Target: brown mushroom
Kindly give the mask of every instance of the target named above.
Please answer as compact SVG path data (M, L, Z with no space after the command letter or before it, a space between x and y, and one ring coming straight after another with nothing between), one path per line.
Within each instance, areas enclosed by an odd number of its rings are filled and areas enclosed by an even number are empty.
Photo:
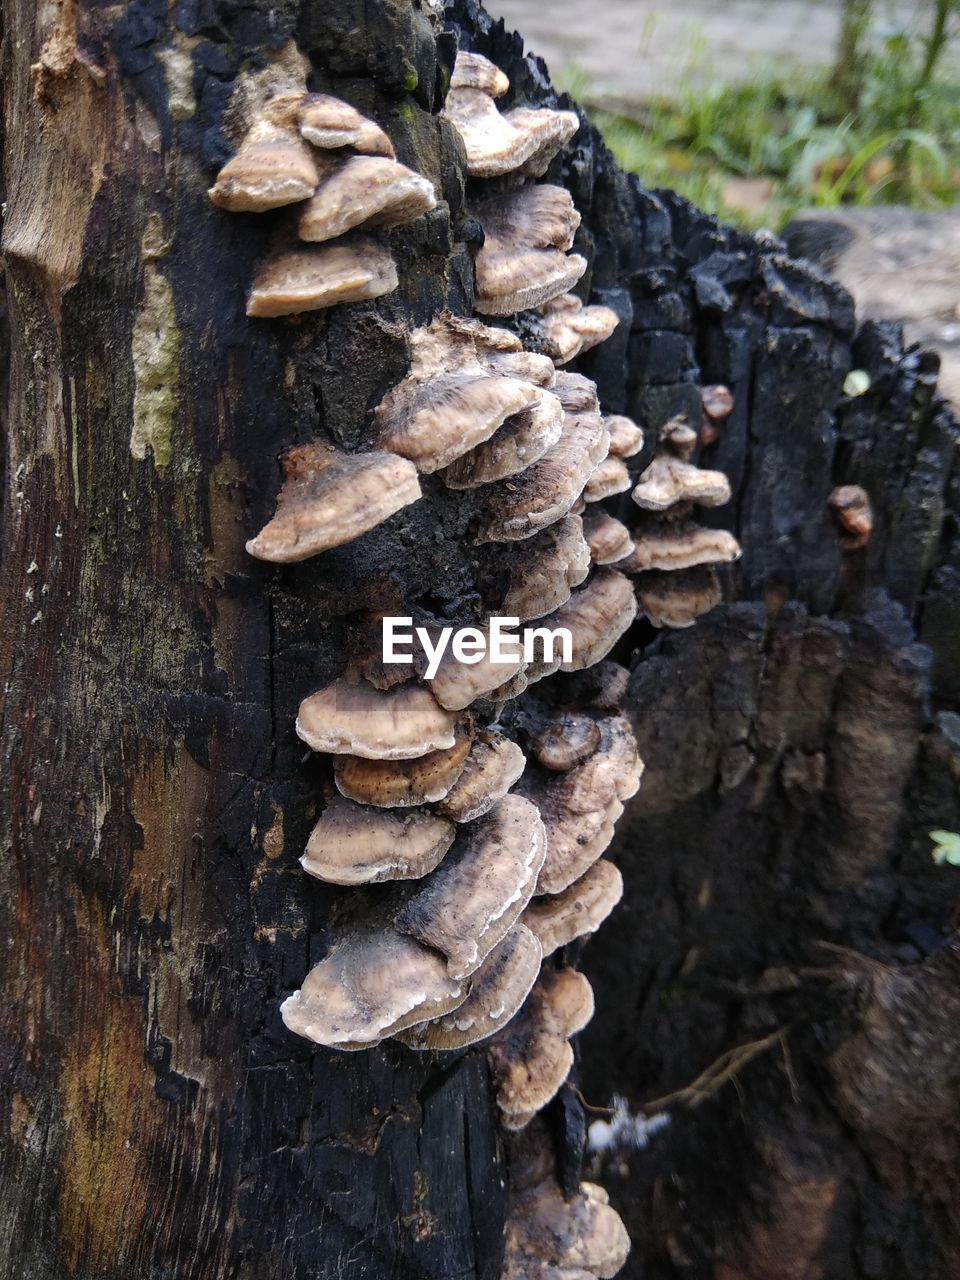
M632 494L633 501L643 508L652 511L665 511L679 502L692 502L705 506L718 506L728 502L731 496L729 483L724 473L702 469L666 453L658 455L642 474Z
M524 542L498 551L495 567L506 573L508 585L499 610L504 617L519 617L521 622L530 621L550 613L570 599L572 589L584 581L590 569L590 551L583 535L582 522L578 517L568 515Z
M298 126L301 135L316 147L325 150L334 150L348 147L361 153L393 158L395 149L384 131L372 121L361 115L356 109L339 99L325 94L311 94L302 99L298 114Z
M705 386L701 389L701 401L704 412L708 418L716 422L725 420L731 414L734 407L734 399L729 387L717 384Z
M487 730L476 737L463 769L450 791L435 806L437 812L457 823L471 822L489 811L510 789L523 773L526 761L522 751L516 743L495 730Z
M626 465L620 458L610 455L603 459L598 465L588 479L583 491L583 497L587 503L597 502L626 491L631 487L631 479Z
M689 524L667 525L634 531L634 550L616 565L621 572L636 573L652 570L675 571L702 565L732 562L739 558L741 551L739 544L732 534L724 530L711 529Z
M233 212L263 212L301 201L312 195L320 176L317 160L309 147L290 124L277 122L264 115L252 125L236 154L222 167L207 195L215 205Z
M534 897L520 919L540 940L544 957L579 938L595 932L620 900L623 892L623 881L619 870L611 862L601 859L593 864L583 875L559 894Z
M609 1203L607 1193L594 1183L582 1182L573 1198L564 1195L553 1179L515 1196L507 1224L504 1264L500 1280L611 1280L623 1267L630 1249L630 1241L622 1220Z
M842 485L834 488L829 496L828 501L839 523L851 536L843 540L842 545L845 551L856 550L866 545L872 532L873 524L873 515L869 496L864 488L858 485Z
M352 755L337 755L334 760L334 775L336 786L342 795L359 803L381 807L409 807L442 800L456 783L465 765L473 740L473 733L466 724L458 724L453 747L433 751L418 758L401 760L374 760Z
M432 472L447 466L491 437L512 416L542 400L544 389L514 377L495 375L481 364L478 349L484 350L486 327L445 314L410 335L411 367L409 374L388 392L374 412L379 445L413 461L421 472Z
M504 72L488 59L481 55L460 49L457 54L450 82L450 90L475 89L495 98L503 96L509 88L510 81Z
M440 706L429 690L418 683L407 682L383 692L364 682L352 683L339 679L301 701L296 722L297 735L315 751L352 755L373 760L405 760L423 756L436 750L453 748L455 741L456 715Z
M301 864L308 874L331 883L346 885L423 877L438 865L452 842L456 831L455 823L427 810L415 809L398 812L364 806L339 796L329 803L310 835Z
M519 1128L553 1098L569 1074L573 1061L569 1038L584 1027L592 1016L594 1008L591 987L583 975L571 969L555 970L545 968L517 1015L492 1042L488 1052L494 1077L497 1082L497 1100L507 1128Z
M556 374L552 390L560 399L565 412L573 414L586 413L599 413L599 402L596 385L593 381L583 375L560 369Z
M655 572L644 574L638 582L637 593L641 610L653 626L680 629L693 625L697 618L716 607L722 600L722 590L715 571L709 568L698 568L678 573L665 573Z
M590 547L591 557L595 564L605 565L620 561L632 553L634 545L630 532L624 524L603 510L592 513L583 519L584 535Z
M590 716L575 712L565 712L545 722L531 737L530 746L535 759L543 767L553 772L566 772L593 755L600 745L601 735L599 725Z
M475 212L484 229L485 241L476 258L476 310L482 314L505 315L543 304L573 286L586 269L586 260L576 255L566 255L580 220L569 193L563 188L548 185L525 186L518 191L487 198L478 205Z
M636 455L642 449L644 441L643 431L627 416L616 414L605 416L604 421L610 437L610 453L616 457L625 458Z
M476 628L477 642L485 647L475 655L481 660L471 663L459 661L450 647L444 652L435 675L426 680L434 696L441 705L449 710L463 710L484 694L489 693L521 670L524 664L518 640L515 657L508 662L495 663L490 651L489 628Z
M290 449L283 460L284 481L274 516L246 546L248 553L259 559L277 563L295 562L348 542L373 529L402 508L420 499L421 493L416 469L411 462L388 453L345 454L320 441Z
M580 127L576 113L545 108L516 108L502 115L489 93L474 87L452 87L445 102L443 114L454 125L463 140L467 161L467 172L470 177L490 178L517 171L535 177L542 175L555 155Z
M314 250L299 250L281 254L265 262L257 272L247 302L247 315L254 317L274 317L327 308L340 304L376 298L397 289L398 281L395 264L390 252L369 238L361 238L330 244Z
M328 161L315 192L303 205L298 219L298 234L302 240L312 242L328 241L360 226L389 228L409 222L435 208L436 197L432 183L421 175L394 160L381 156L355 155L336 161Z
M570 673L594 665L607 655L635 618L637 607L633 586L629 579L609 567L596 571L584 586L572 593L570 600L551 615L550 622L553 627L569 629L572 639L572 658L560 663L559 669Z
M544 351L558 364L565 363L609 338L619 323L619 317L611 308L600 305L586 305L573 294L563 294L545 303L540 309L543 320L539 327L540 341Z
M493 948L471 978L468 997L451 1013L398 1034L397 1038L414 1050L450 1050L461 1049L489 1038L510 1021L529 993L539 973L542 953L538 939L519 921L511 927L500 942Z
M443 471L442 478L450 489L476 488L518 474L533 464L558 442L563 431L564 414L560 401L547 390L543 390L540 401L510 418L487 440L459 458Z
M519 916L533 893L545 853L544 829L535 805L519 796L509 794L476 822L460 827L460 833L439 867L422 881L396 917L396 928L446 956L450 977L463 978L474 972Z
M608 436L598 414L565 415L561 439L529 468L515 477L492 484L481 490L477 543L524 540L563 517L576 500L588 478L607 452Z

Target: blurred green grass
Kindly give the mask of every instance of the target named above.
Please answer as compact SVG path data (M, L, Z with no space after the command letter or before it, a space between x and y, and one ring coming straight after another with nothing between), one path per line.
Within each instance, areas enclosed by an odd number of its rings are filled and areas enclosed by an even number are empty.
M587 108L620 164L639 175L646 186L673 188L705 209L748 228L779 228L800 207L896 203L932 209L956 202L960 191L960 83L941 57L928 69L929 34L917 29L890 32L861 50L855 101L842 101L833 71L760 71L747 83L704 88L706 51L693 50L673 96L617 109L604 102L575 66L567 66L558 78Z

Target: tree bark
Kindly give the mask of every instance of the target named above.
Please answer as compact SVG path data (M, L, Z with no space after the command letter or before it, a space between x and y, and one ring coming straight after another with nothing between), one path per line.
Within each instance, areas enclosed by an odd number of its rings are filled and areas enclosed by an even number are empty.
M0 607L3 704L2 931L16 943L4 967L1 1277L290 1277L496 1278L500 1269L507 1169L483 1052L419 1056L390 1043L364 1054L331 1054L285 1033L276 1006L323 953L329 892L303 879L296 863L328 776L321 761L305 760L291 728L299 698L339 672L353 612L403 594L454 613L477 580L455 508L436 484L379 537L281 571L251 562L242 545L271 512L283 451L320 435L352 445L369 439L369 410L405 370L404 333L444 306L470 311L472 239L459 145L437 115L455 46L428 10L405 0L328 0L240 8L224 3L33 8L7 0L4 43L5 253L11 334ZM582 291L622 316L616 336L578 364L599 383L604 410L629 412L649 430L645 466L659 426L676 411L699 416L699 382L728 381L737 395L734 416L702 461L728 471L737 495L726 519L746 548L726 604L690 632L661 637L642 624L621 648L633 663L633 713L649 772L617 845L629 900L584 954L599 1012L586 1038L581 1087L591 1103L621 1091L635 1106L684 1087L724 1051L778 1034L741 1072L745 1101L730 1083L697 1107L671 1106L672 1125L606 1175L636 1242L626 1275L933 1277L955 1275L954 952L948 941L953 871L930 867L924 831L957 824L958 573L955 425L934 396L934 371L884 326L854 336L848 296L779 252L621 174L587 126L547 176L570 187L583 218L576 246L592 263ZM213 210L204 192L229 150L224 113L241 66L261 66L292 38L313 62L313 88L336 93L386 125L401 158L432 178L446 202L415 229L393 233L402 287L376 302L284 323L248 321L244 294L271 235L262 222ZM510 102L555 103L544 69L470 0L447 10L463 44L491 56L511 77ZM825 499L836 482L864 484L875 506L876 531L865 551L845 554ZM550 1113L563 1166L576 1170L576 1098L568 1093ZM871 392L846 402L842 380L853 363L871 372Z

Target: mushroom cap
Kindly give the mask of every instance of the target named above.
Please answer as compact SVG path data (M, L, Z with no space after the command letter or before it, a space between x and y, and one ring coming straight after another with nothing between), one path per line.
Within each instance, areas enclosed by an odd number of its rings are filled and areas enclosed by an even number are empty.
M536 897L530 902L521 919L540 941L544 957L577 939L596 931L620 900L623 892L623 880L618 868L611 862L601 859L593 864L583 875L559 894Z
M301 208L298 224L298 234L303 241L326 242L360 225L392 227L411 221L436 207L436 197L432 182L421 175L392 159L377 155L352 155L332 165L321 176L316 190Z
M644 575L638 582L637 593L641 610L653 626L681 629L691 626L698 618L722 602L722 590L715 571L706 566L677 573L652 572Z
M217 206L233 212L258 212L270 210L304 200L311 195L319 180L318 164L309 147L293 129L274 124L267 120L261 120L253 126L236 154L220 170L213 186L208 191L209 199Z
M465 999L464 985L450 978L442 956L395 931L375 912L343 928L324 959L309 972L300 990L281 1003L281 1016L288 1029L319 1044L345 1049L369 1047L400 1028L449 1012Z
M479 313L494 316L506 316L535 307L554 296L573 287L586 272L587 260L578 254L566 254L556 249L487 249L485 245L478 253L475 262L476 284L475 308Z
M299 129L302 136L316 147L326 150L349 147L359 152L393 158L395 149L384 131L372 121L361 115L355 108L335 97L323 94L310 94L303 99L299 111Z
M338 755L334 761L335 784L342 795L359 803L384 808L404 808L442 800L454 785L465 765L472 742L472 733L462 724L457 726L456 739L452 747L433 751L416 759L396 760L372 760L353 755Z
M572 1199L565 1197L557 1183L552 1179L515 1197L507 1224L503 1280L611 1280L623 1267L630 1250L630 1240L623 1222L609 1203L607 1194L601 1187L583 1181Z
M296 722L297 735L315 751L352 755L373 760L407 760L455 746L456 716L439 705L429 690L416 682L405 682L384 692L365 682L355 684L339 679L301 701Z
M632 495L633 501L642 508L654 511L665 511L679 502L689 501L704 506L719 506L729 501L731 494L729 482L723 473L699 468L668 453L661 453L656 456L648 468L641 475Z
M621 560L633 551L634 543L629 530L623 523L605 511L600 510L591 513L583 519L584 534L589 545L593 562L599 565L607 565Z
M601 730L596 721L589 716L582 713L567 711L545 722L531 738L531 750L538 764L553 772L566 772L590 757L599 749L601 741Z
M397 288L398 280L395 263L388 250L367 237L329 244L317 249L292 251L267 260L257 272L247 302L247 315L255 317L274 317L327 308L336 305L379 297Z
M477 543L523 540L561 519L575 502L588 478L607 452L608 438L599 416L592 414L569 415L565 416L560 440L530 467L518 475L488 486L481 492Z
M570 598L572 588L584 581L590 569L590 555L579 517L568 515L529 539L498 552L497 567L506 571L508 586L499 610L503 616L518 616L522 622L534 620L552 612Z
M398 812L364 806L337 795L327 806L309 837L301 863L307 873L326 882L347 885L423 877L438 865L452 842L456 832L455 823L427 810L413 809Z
M512 1018L529 993L539 973L542 954L539 942L531 931L519 922L510 928L503 938L490 952L471 978L468 996L452 1013L400 1033L397 1038L414 1050L455 1050L477 1043L492 1036Z
M556 371L553 361L547 356L536 352L517 350L493 350L480 352L481 362L489 372L514 377L548 389L552 387L556 378Z
M732 562L739 558L741 551L739 543L728 531L697 526L668 524L664 526L635 531L634 551L626 553L626 560L617 568L630 573L638 573L650 570L677 571L701 565Z
M574 1057L567 1039L583 1028L594 1014L593 993L585 977L572 969L544 969L519 1012L490 1045L489 1052L493 1074L498 1083L497 1103L508 1119L530 1116L543 1108L555 1095L569 1074Z
M564 363L609 338L619 323L619 317L612 309L602 305L585 305L574 294L563 294L547 302L541 309L543 323L541 327L543 349L558 363Z
M624 801L632 797L639 787L644 767L638 756L636 739L628 719L623 716L610 716L599 721L600 743L595 753L579 765L549 782L548 791L568 812L584 814L607 807L613 800Z
M570 600L551 615L552 626L568 628L572 638L572 660L559 664L559 669L568 672L577 671L594 665L608 654L636 617L637 603L632 583L629 578L610 568L596 570L584 586L572 593Z
M487 327L444 315L410 335L412 357L410 373L386 394L374 412L379 444L413 461L420 471L431 472L447 466L488 439L513 415L541 401L543 389L520 379L491 373L480 361L479 354L487 348Z
M522 774L526 763L526 758L517 744L497 731L488 730L475 738L463 769L453 786L444 798L437 803L436 811L457 823L471 822L484 814L506 794Z
M457 54L450 82L451 90L470 89L479 90L492 97L499 97L507 92L510 82L504 72L488 59L479 54L461 50Z
M415 466L408 461L390 453L343 454L319 441L291 449L283 460L285 477L274 516L246 546L247 553L259 559L277 563L293 563L353 540L377 526L400 509L416 501L422 496Z
M734 408L734 396L728 387L718 384L704 386L701 390L701 402L705 413L713 422L722 421L728 417Z
M485 634L487 646L479 661L471 664L459 661L454 655L451 648L447 649L441 659L435 677L426 681L439 704L449 710L462 710L469 706L478 698L490 692L519 672L523 667L522 651L518 648L516 657L505 663L493 663L489 650L489 628L476 628Z
M550 184L537 184L522 187L516 191L489 196L478 202L473 212L483 227L486 246L500 250L549 249L570 250L581 219L570 192L565 188Z
M535 805L519 796L507 795L485 815L463 828L438 869L424 879L396 917L396 928L446 956L449 976L460 979L474 972L519 916L532 895L543 862L545 847L544 829Z
M617 457L624 458L635 456L642 449L644 441L643 431L629 418L624 415L614 414L605 416L604 420L610 436L610 453Z
M547 390L542 390L540 401L507 419L492 437L459 458L444 471L442 477L449 488L456 489L476 488L519 473L533 464L558 442L563 431L564 413L559 399Z
M552 390L560 399L566 413L599 413L599 402L596 384L584 375L568 371L557 371Z
M621 458L610 455L601 461L589 478L582 494L587 503L596 502L626 491L630 488L632 482L626 465Z
M602 808L576 814L565 808L559 799L548 792L537 799L546 830L547 849L536 892L541 895L561 893L583 876L607 849L615 833L615 824L623 812L623 804L615 799Z
M451 87L442 113L454 126L461 136L466 154L468 176L480 178L494 178L517 170L531 176L541 176L555 155L579 128L579 118L572 112L542 108L536 109L516 108L502 116L489 93L475 87Z

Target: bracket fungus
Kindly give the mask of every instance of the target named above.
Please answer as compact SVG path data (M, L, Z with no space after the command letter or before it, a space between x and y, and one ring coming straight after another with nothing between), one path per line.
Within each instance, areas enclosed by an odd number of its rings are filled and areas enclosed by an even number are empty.
M385 132L374 122L365 117L349 104L335 97L323 94L308 94L301 101L298 113L298 126L301 136L316 147L323 150L335 150L350 148L360 153L391 158L395 155L393 146Z
M294 250L269 259L262 265L255 276L247 302L247 314L252 317L271 318L327 308L345 303L372 299L393 291L398 285L396 267L390 252L371 238L359 237L350 241L329 243L315 250Z
M620 900L623 892L623 879L617 867L607 860L601 859L593 864L582 876L558 894L534 897L520 919L536 936L540 942L544 958L577 939L596 931Z
M641 451L644 441L643 431L628 416L615 414L605 416L604 420L610 439L609 453L620 458L632 457Z
M465 766L473 741L472 731L464 724L459 724L455 733L453 745L428 752L415 758L403 759L372 759L350 754L337 755L334 760L334 777L337 788L342 795L359 803L385 808L394 807L402 808L440 801L450 792Z
M542 320L538 326L541 348L558 364L564 364L609 338L619 323L619 317L611 308L601 305L586 305L573 294L565 293L546 302L540 309Z
M623 523L603 510L599 510L584 518L584 535L590 548L591 558L596 565L609 565L630 556L634 549L634 543L629 530Z
M521 622L531 621L551 613L570 598L572 589L584 581L590 569L590 551L584 537L580 517L568 515L520 544L498 552L496 565L506 575L507 587L499 608L502 615L519 618Z
M627 467L621 458L607 454L588 479L583 492L584 500L588 503L597 502L629 490L632 482Z
M705 506L723 505L731 499L729 481L722 472L705 470L663 451L658 454L641 476L632 494L633 501L645 510L663 512L681 502L690 502Z
M543 767L553 772L566 772L590 757L600 747L601 735L599 726L593 718L586 714L575 712L565 712L547 721L532 735L530 744L535 760Z
M365 682L353 683L340 679L302 700L295 725L298 736L314 751L350 755L378 761L394 761L422 757L433 751L452 748L455 743L456 715L440 706L428 688L414 682L406 682L384 692Z
M302 240L312 242L328 241L358 227L393 227L412 221L436 207L436 197L433 184L421 175L392 159L377 155L357 155L342 159L326 158L315 191L303 205L298 220L298 234Z
M375 528L392 515L422 497L416 469L409 461L388 453L345 454L321 441L293 448L283 458L284 483L277 500L277 512L262 530L246 544L247 553L259 559L279 563L293 563L346 543Z
M500 1280L610 1280L624 1265L630 1249L630 1241L622 1220L611 1206L606 1192L595 1183L581 1182L574 1197L565 1197L556 1181L551 1179L514 1196L507 1227L504 1264Z
M422 877L438 865L454 839L456 828L451 820L422 808L397 812L362 805L338 796L330 802L311 832L301 864L308 874L330 883L348 885Z
M411 371L383 397L374 414L379 445L413 461L421 473L443 469L488 439L513 415L541 401L543 388L518 378L495 373L481 363L480 353L486 349L488 330L482 325L443 314L427 326L410 334Z
M578 130L580 122L576 113L545 108L533 109L518 107L504 114L499 113L495 100L507 91L510 82L501 70L480 55L460 51L457 57L443 113L460 133L465 148L468 176L482 178L492 178L516 171L535 177L542 175L555 155Z
M828 502L842 528L850 535L842 541L843 550L850 551L860 549L868 543L873 527L873 515L869 496L864 488L858 485L842 485L834 488L829 495Z
M449 488L458 489L477 488L522 472L544 455L559 439L563 431L564 412L559 399L544 389L538 402L507 419L491 438L460 457L442 472L442 478Z
M472 822L490 810L510 789L523 773L526 763L525 755L516 743L494 729L477 735L471 747L464 766L452 787L435 806L436 812L458 823Z
M539 306L568 291L586 271L587 263L582 256L565 252L571 247L580 218L566 189L545 184L524 187L515 192L487 197L473 211L483 227L485 240L476 257L476 310L482 314L504 316Z

